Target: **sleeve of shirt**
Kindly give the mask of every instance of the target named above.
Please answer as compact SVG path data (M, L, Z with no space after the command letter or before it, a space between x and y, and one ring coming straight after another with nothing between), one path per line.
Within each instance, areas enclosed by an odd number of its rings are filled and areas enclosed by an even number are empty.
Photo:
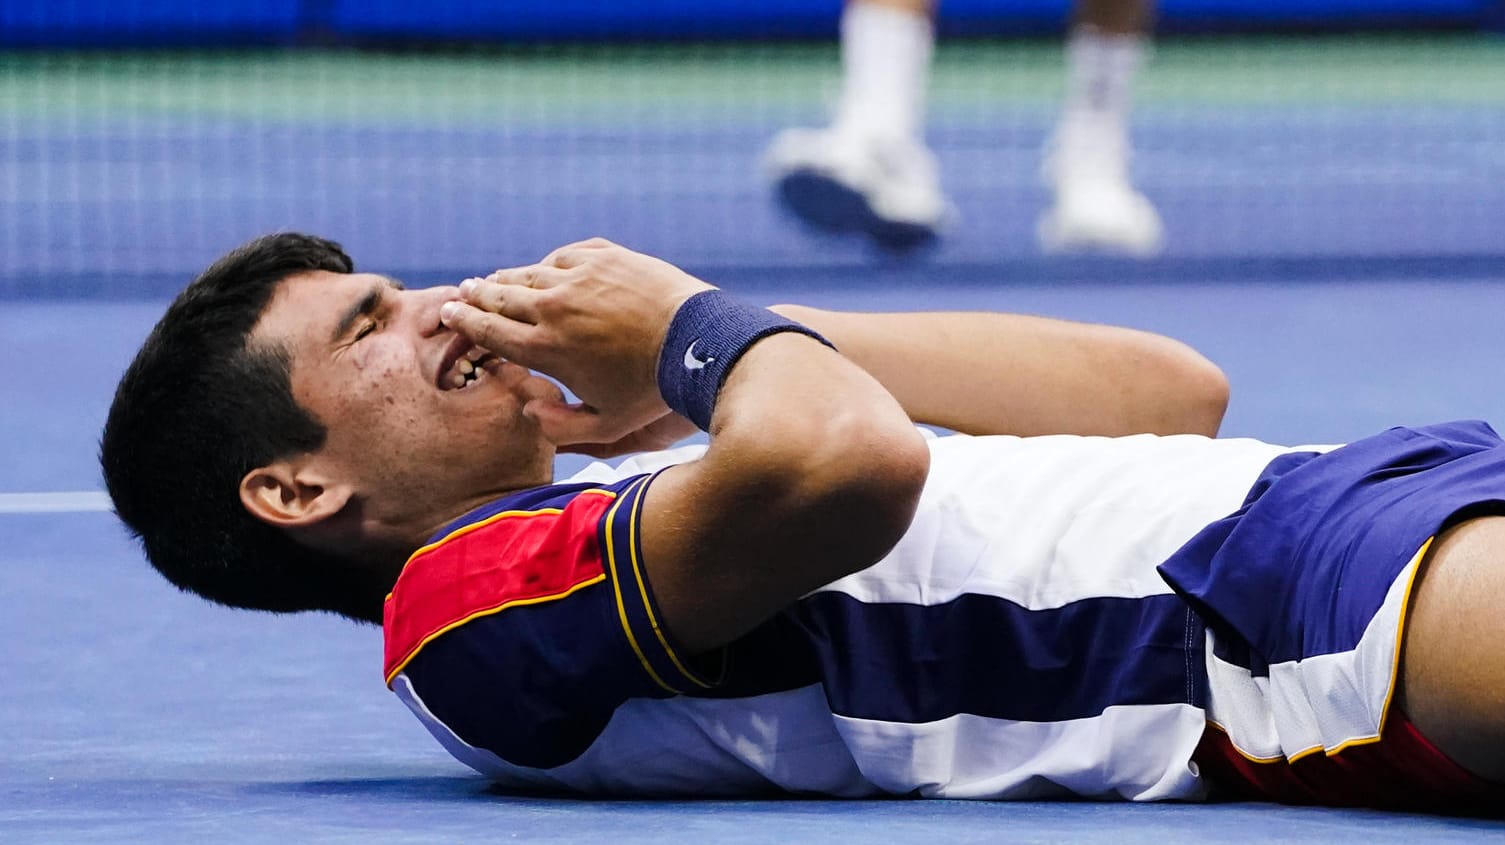
M563 485L504 499L461 520L410 559L387 602L385 625L387 683L403 676L425 710L466 744L490 751L513 765L547 769L572 761L591 746L622 703L633 698L663 698L712 687L716 681L696 670L665 630L643 568L639 543L642 496L654 476L640 475L607 486Z

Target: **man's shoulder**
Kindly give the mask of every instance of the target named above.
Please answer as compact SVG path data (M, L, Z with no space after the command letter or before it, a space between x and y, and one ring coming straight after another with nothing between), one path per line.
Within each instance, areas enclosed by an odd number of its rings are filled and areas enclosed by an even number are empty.
M626 493L646 477L635 474L609 484L582 482L549 485L505 495L452 521L410 557L386 602L384 617L388 678L432 637L472 619L514 607L542 603L564 598L605 578L600 531Z
M427 722L434 720L465 745L490 752L515 765L546 769L574 759L595 740L617 705L631 697L668 695L678 689L667 684L675 657L657 649L651 598L638 573L635 520L650 475L636 474L610 484L579 482L537 488L502 497L462 517L413 555L387 599L384 616L384 679Z
M411 561L467 537L480 528L505 522L511 527L519 519L560 514L565 509L582 497L603 497L608 500L615 496L619 489L633 478L629 476L621 479L599 481L577 480L551 484L505 494L452 520L432 536L428 542L409 557Z

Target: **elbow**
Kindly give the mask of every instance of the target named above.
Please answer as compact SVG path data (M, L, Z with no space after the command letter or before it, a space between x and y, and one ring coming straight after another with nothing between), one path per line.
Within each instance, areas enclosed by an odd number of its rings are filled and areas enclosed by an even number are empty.
M1183 411L1184 431L1212 437L1217 435L1230 400L1230 386L1227 377L1219 367L1201 355L1193 353L1195 360L1187 365L1184 379L1185 389L1185 399Z
M906 532L913 518L928 478L930 466L930 450L923 436L906 417L901 417L899 424L887 427L872 426L867 430L845 433L849 452L854 458L852 465L844 475L845 487L860 493L862 511L870 515L865 526L877 540L876 547L881 549L874 559L886 553Z
M797 529L830 552L822 558L830 563L830 570L818 574L818 582L825 583L864 569L885 556L907 531L915 515L930 470L930 452L924 438L905 417L895 423L853 418L827 420L822 432L822 448L806 452L791 477L799 478L799 489L790 492L800 503Z
M1217 365L1186 344L1163 337L1156 337L1147 357L1157 365L1147 371L1159 373L1150 383L1157 385L1153 390L1155 408L1149 429L1158 434L1198 434L1210 437L1216 436L1229 403L1230 387L1226 375Z

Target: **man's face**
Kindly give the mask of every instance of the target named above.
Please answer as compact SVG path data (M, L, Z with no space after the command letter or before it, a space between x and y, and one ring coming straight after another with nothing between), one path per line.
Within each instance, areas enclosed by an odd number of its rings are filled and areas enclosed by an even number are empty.
M441 523L498 492L549 482L553 450L521 410L529 399L560 396L554 383L475 348L439 321L439 306L460 296L454 286L411 291L382 276L311 271L282 281L253 332L253 342L277 342L290 355L292 396L329 430L318 456L344 481L353 485L363 520L394 524Z

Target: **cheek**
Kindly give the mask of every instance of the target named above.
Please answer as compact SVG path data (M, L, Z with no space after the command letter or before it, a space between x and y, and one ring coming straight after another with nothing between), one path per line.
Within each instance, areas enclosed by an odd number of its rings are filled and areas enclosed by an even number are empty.
M357 387L356 392L363 402L373 397L381 397L379 405L393 408L399 405L416 405L423 387L414 377L412 365L372 344L362 348L357 348L351 360L352 367L355 371L354 381Z
M400 431L413 428L425 415L426 402L429 398L425 386L414 379L410 368L404 368L397 362L382 360L377 356L369 355L355 359L352 366L352 377L344 384L338 411L348 421L365 430L367 434L385 439L397 436Z
M385 338L369 337L354 343L346 349L344 358L340 363L348 373L354 372L357 378L369 378L372 370L380 370L389 365L394 353L384 342Z

